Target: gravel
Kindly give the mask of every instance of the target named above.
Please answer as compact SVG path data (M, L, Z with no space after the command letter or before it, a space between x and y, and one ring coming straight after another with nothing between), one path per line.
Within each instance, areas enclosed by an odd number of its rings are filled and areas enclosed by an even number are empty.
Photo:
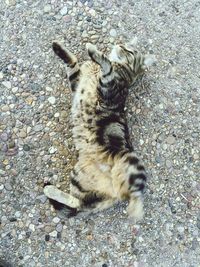
M74 1L35 1L7 0L0 3L0 155L0 262L3 260L15 267L93 266L106 267L116 266L161 267L198 267L200 260L200 212L200 167L199 163L200 139L200 91L200 54L200 2L194 0L186 1L177 0L111 1L84 0ZM65 78L66 74L64 66L54 55L51 48L52 40L63 40L66 44L79 58L86 59L85 44L89 41L97 44L99 48L105 51L117 40L129 40L135 36L139 38L139 43L147 51L156 55L157 63L143 78L142 82L138 81L130 92L128 103L128 117L132 141L136 151L143 161L148 172L148 186L145 198L145 216L142 222L135 224L126 217L126 202L94 216L67 219L65 214L55 212L43 194L43 183L49 181L64 190L69 188L69 175L76 161L76 152L73 145L70 118L69 114L71 105L69 88Z

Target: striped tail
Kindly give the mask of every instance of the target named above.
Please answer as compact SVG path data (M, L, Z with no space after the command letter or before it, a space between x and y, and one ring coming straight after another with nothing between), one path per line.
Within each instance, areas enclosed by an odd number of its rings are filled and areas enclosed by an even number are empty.
M74 91L76 90L79 80L80 72L78 61L75 55L68 50L63 47L62 45L55 41L54 41L52 45L53 50L57 56L61 58L67 65L67 75L69 79L71 86L71 90Z

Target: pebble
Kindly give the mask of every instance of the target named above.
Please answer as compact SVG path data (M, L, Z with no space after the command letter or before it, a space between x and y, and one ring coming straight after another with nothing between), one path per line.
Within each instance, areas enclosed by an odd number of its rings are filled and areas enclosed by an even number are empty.
M16 0L7 0L5 1L8 6L15 6L16 4Z
M54 90L50 87L48 85L45 89L47 90L45 91L51 92Z
M56 100L56 98L52 96L48 98L49 103L53 105L55 104Z
M171 145L172 144L174 144L176 140L175 137L171 136L169 136L166 138L166 142Z
M26 151L30 151L30 146L28 144L24 144L23 146L23 150Z
M60 10L60 14L63 16L67 14L68 10L69 9L65 6Z
M7 133L3 133L0 135L0 139L5 142L6 141L8 140L8 134Z
M177 229L180 234L183 234L184 232L184 227L182 226L178 226Z
M13 93L15 94L18 90L20 88L16 87L13 87L12 90Z
M45 236L45 241L49 242L48 241L50 240L50 236L51 235L47 234Z
M35 230L35 225L34 224L30 224L29 227L30 230L34 232Z
M110 33L110 36L115 38L117 35L117 31L115 29L111 29L109 33Z
M21 130L18 135L20 138L26 138L27 134L25 130Z
M37 199L43 204L47 201L47 197L44 195L39 195L41 196L37 196L36 199Z
M52 237L57 237L57 231L55 230L51 232L48 234Z
M60 218L56 217L54 219L53 217L53 221L56 225L60 220Z
M2 80L4 76L2 72L0 72L0 80Z
M5 189L9 191L13 190L12 189L12 187L10 183L6 182L4 185Z
M54 147L50 147L49 149L49 153L52 154L54 154L57 150L58 149Z
M10 107L7 105L5 105L1 107L1 110L4 112L6 112L10 110Z
M44 7L44 11L45 13L49 13L51 10L51 5L47 4L49 5L45 5Z
M172 162L170 160L166 160L166 166L167 168L171 168L172 166Z
M11 89L11 82L9 81L3 81L2 83L7 89Z
M58 223L60 224L57 224L56 229L57 232L61 232L63 228L62 224Z
M34 130L35 132L39 132L44 128L42 124L39 124L34 126Z
M0 190L3 190L4 189L4 185L2 183L0 186Z

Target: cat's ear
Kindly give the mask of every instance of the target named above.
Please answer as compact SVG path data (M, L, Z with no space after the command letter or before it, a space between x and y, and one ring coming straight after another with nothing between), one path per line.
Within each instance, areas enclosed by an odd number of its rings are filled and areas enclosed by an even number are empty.
M90 43L87 43L86 46L86 48L88 52L88 54L92 60L93 61L99 65L100 65L101 69L103 75L107 75L110 71L112 67L110 60L100 51L96 48L96 46Z

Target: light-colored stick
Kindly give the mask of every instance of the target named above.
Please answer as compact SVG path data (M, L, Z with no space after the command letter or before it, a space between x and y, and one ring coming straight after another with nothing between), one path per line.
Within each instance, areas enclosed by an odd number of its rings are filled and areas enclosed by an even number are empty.
M60 190L54 186L52 185L48 185L44 187L44 194L49 198L58 201L58 202L66 205L72 208L79 208L80 206L80 200L72 196L71 195Z

